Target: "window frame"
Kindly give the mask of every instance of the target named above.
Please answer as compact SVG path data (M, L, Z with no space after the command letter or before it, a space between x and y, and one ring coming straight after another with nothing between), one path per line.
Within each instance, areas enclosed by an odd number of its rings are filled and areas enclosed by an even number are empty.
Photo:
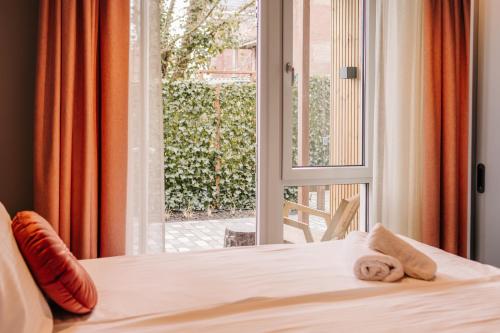
M313 185L336 184L367 183L371 183L373 171L372 160L372 149L371 149L373 120L370 112L366 109L366 49L365 45L366 25L366 15L365 1L362 1L362 12L363 21L361 27L363 32L361 40L363 53L361 57L361 62L363 67L362 74L362 86L361 103L362 161L361 165L349 166L307 166L293 167L292 163L293 153L292 136L293 132L292 115L292 73L286 71L286 64L293 64L293 0L283 0L283 28L282 32L283 74L282 80L283 84L282 95L283 114L282 163L282 178L285 185Z
M367 232L373 221L371 214L373 210L372 190L373 186L373 156L372 152L374 119L373 115L374 95L373 82L376 54L374 47L375 43L375 1L363 0L364 17L363 32L364 53L363 88L363 162L363 166L340 166L292 168L291 122L292 118L284 111L287 106L291 112L290 101L287 105L285 100L291 101L291 89L285 90L284 82L288 82L290 88L291 76L285 71L285 64L291 61L291 43L285 44L285 37L291 38L290 34L285 36L284 31L290 31L293 9L285 4L293 0L282 0L274 1L258 0L258 36L257 117L257 245L283 243L283 195L285 186L331 185L336 184L364 184L360 194L365 202L360 208L360 213L364 220L361 224ZM289 158L284 159L287 150ZM290 140L284 140L287 134Z

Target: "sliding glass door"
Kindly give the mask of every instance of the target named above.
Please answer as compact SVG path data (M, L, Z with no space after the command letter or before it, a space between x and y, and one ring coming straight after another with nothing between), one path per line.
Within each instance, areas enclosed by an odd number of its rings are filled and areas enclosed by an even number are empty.
M131 44L138 47L131 52L132 75L136 89L132 89L131 109L140 120L133 123L141 125L132 142L130 156L135 158L135 180L129 191L133 212L129 212L129 253L160 251L180 252L238 245L317 241L340 238L351 230L364 229L367 221L367 206L372 178L370 141L371 135L371 120L369 112L365 112L364 11L362 0L341 0L221 1L213 11L210 2L133 0ZM215 39L210 29L218 30Z

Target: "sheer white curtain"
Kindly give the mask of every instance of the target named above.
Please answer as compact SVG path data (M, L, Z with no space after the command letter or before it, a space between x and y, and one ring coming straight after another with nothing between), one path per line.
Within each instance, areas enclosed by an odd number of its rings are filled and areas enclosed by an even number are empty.
M376 0L376 53L374 83L374 185L373 189L374 199L374 222L382 223L394 231L421 240L421 220L422 172L419 161L422 157L422 118L423 114L422 65L422 0Z
M160 44L160 7L159 0L131 0L130 66L129 91L129 150L127 212L127 254L133 254L152 253L164 251L164 206L163 125Z

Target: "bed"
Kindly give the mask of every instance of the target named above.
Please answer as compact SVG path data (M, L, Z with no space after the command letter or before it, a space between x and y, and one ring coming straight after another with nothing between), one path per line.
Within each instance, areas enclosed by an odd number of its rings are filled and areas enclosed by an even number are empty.
M343 332L425 332L500 332L500 271L496 268L464 259L408 239L416 247L433 258L438 264L437 278L430 282L406 278L397 283L366 282L355 279L341 240L337 241L299 245L276 245L173 254L107 258L81 261L96 283L99 293L99 303L91 314L83 317L55 313L54 332L75 333L102 332Z
M405 278L396 283L368 282L356 279L353 274L352 247L344 240L296 245L289 244L225 249L189 253L115 257L81 261L97 286L99 300L93 311L87 315L70 315L50 307L34 280L17 246L11 228L11 219L0 202L0 332L47 333L141 332L145 333L168 332L333 332L500 332L500 270L495 268L455 256L406 238L413 245L436 261L438 269L436 277L432 282Z

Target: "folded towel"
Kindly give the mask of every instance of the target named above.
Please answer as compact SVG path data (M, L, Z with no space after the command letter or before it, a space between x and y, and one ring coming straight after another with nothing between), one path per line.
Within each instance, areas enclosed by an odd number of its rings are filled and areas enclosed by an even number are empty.
M368 239L368 246L372 249L393 257L399 260L403 266L406 274L414 278L426 280L434 279L437 268L436 263L430 258L423 253L419 251L389 230L385 228L380 224L376 224L369 234Z
M398 260L394 258L375 251L369 248L367 244L367 237L366 233L356 232L351 232L344 241L347 258L352 258L354 262L353 267L353 271L356 277L361 280L371 281L392 282L399 280L404 276L404 270L402 265Z

